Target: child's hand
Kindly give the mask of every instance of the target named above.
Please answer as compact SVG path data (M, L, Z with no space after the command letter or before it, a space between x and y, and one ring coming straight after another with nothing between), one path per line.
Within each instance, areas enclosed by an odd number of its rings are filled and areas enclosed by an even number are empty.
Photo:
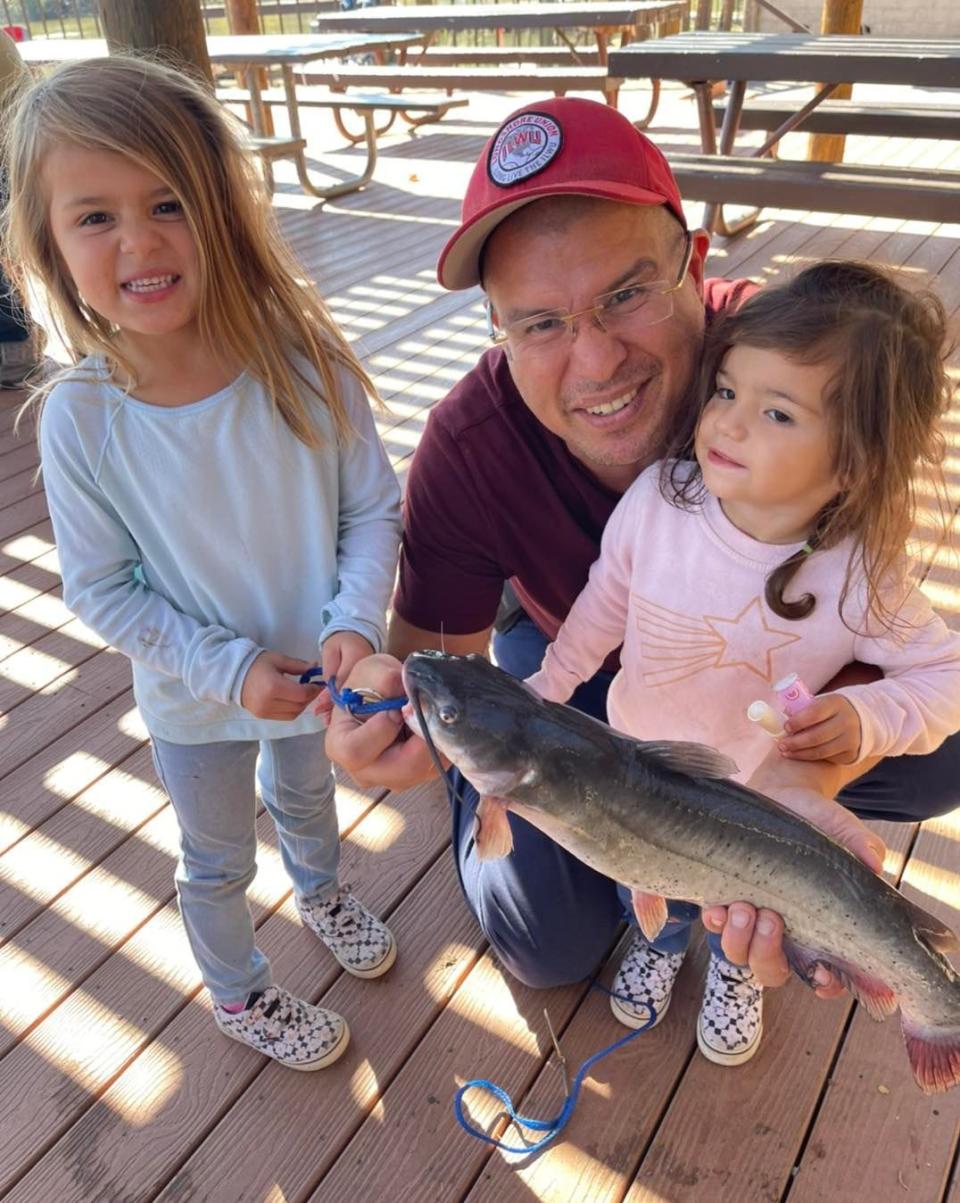
M353 631L340 631L330 636L322 645L321 653L322 673L324 680L329 681L332 676L336 678L338 689L342 689L356 663L374 654L373 646L363 637ZM322 715L328 721L333 708L333 703L329 690L325 689L319 695L313 708L314 714Z
M318 694L318 687L314 685L302 685L290 676L297 677L311 667L307 662L292 658L276 652L264 651L259 654L248 670L243 683L240 702L243 707L256 717L266 719L289 720L297 717Z
M785 726L786 736L777 742L781 752L786 758L804 760L822 760L840 764L852 764L858 759L861 742L860 719L854 706L841 694L831 692L819 696L801 711L787 719Z

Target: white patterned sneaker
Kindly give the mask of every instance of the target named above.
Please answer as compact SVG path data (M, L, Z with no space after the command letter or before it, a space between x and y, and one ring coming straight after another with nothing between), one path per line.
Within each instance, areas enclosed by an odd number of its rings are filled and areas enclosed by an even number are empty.
M759 1046L762 1035L762 989L749 968L736 966L711 953L702 1005L698 1020L698 1045L704 1056L717 1064L734 1066L745 1063L753 1057Z
M349 1029L344 1019L336 1013L309 1003L276 986L270 986L258 995L252 995L245 1010L233 1013L214 1003L213 1014L217 1026L226 1036L246 1044L289 1068L300 1071L315 1071L330 1065L342 1055L349 1043Z
M650 1018L651 1006L656 1013L652 1028L661 1022L668 1009L672 990L686 953L670 953L657 951L648 944L640 932L636 931L625 954L611 988L610 1006L615 1016L624 1025L635 1029L643 1027Z
M320 900L300 900L297 905L302 922L324 942L344 969L353 975L362 978L376 978L387 972L396 960L396 944L393 935L384 923L366 909L352 893L349 886L343 885L333 897Z

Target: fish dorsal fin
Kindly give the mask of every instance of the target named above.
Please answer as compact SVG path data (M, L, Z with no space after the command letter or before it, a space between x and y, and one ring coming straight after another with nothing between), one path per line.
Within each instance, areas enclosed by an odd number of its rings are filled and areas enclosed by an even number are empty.
M667 767L694 777L713 778L730 778L738 772L738 766L732 759L710 746L693 742L667 741L635 741L643 755L654 757Z
M903 898L918 936L930 947L944 956L960 951L960 940L955 932L938 918L908 899Z

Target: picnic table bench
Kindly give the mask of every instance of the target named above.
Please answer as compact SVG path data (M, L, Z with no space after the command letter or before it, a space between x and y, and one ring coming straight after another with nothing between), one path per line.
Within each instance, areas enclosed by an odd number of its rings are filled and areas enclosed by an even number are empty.
M960 109L943 108L932 105L891 105L885 102L861 102L850 100L826 100L808 113L794 128L813 133L871 135L960 140ZM739 119L740 130L776 130L797 110L796 100L764 100L762 104L751 103L744 106ZM721 127L727 106L717 102L713 107L715 122Z
M442 90L451 96L456 90L530 91L561 96L570 91L600 91L611 106L616 107L619 89L623 81L600 66L539 67L534 71L516 66L490 66L470 68L421 66L409 63L402 66L314 65L298 76L306 84L322 84L339 91L351 87L379 88L389 92L398 92L405 88Z
M602 66L600 51L596 47L580 46L474 46L468 45L442 46L430 45L416 55L413 61L418 65L431 67L450 66L467 63L479 65L510 65L523 63L534 64L538 67L571 65Z
M960 217L960 172L856 165L852 164L752 158L719 155L671 154L669 160L682 196L715 204L729 203L749 206L786 208L943 222L954 222Z
M368 162L360 181L364 184L370 181L376 164L377 152L376 138L390 129L397 115L401 115L412 127L440 120L450 109L466 106L469 102L467 97L446 96L442 97L384 93L371 94L334 92L327 88L300 86L297 90L298 107L330 109L339 132L351 143L365 142ZM223 103L248 104L252 98L250 90L237 88L218 88L216 94ZM287 107L286 92L280 88L268 88L260 91L261 103L268 106ZM362 128L356 132L344 122L343 109L359 114L362 119ZM377 125L374 114L385 111L388 117L383 124Z
M944 221L956 220L960 210L960 172L926 172L908 168L779 161L768 156L783 136L802 125L810 130L840 121L848 133L854 121L873 132L909 129L914 136L957 137L956 119L937 121L931 114L902 111L886 114L865 108L822 107L840 83L883 83L951 89L960 88L960 40L789 34L768 35L697 32L611 51L609 70L624 78L652 75L686 81L697 93L702 154L674 156L683 195L707 202L704 225L731 236L755 222L759 208L732 224L725 221L721 205L728 202ZM776 114L785 117L748 159L733 154L737 133L750 119L744 103L748 81L819 82L818 92L808 101L794 101L782 115L771 102L757 119L762 129ZM731 85L718 141L710 89L714 80L728 80Z

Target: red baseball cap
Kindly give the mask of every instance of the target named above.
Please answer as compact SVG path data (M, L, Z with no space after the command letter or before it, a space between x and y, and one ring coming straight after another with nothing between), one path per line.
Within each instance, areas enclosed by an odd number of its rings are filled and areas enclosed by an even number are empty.
M479 283L479 261L483 244L502 220L519 208L539 198L564 194L589 196L641 205L665 205L686 229L679 189L664 155L625 116L606 104L580 98L556 98L530 104L511 114L487 143L473 171L463 202L460 226L446 244L438 261L438 281L449 290L465 289Z

